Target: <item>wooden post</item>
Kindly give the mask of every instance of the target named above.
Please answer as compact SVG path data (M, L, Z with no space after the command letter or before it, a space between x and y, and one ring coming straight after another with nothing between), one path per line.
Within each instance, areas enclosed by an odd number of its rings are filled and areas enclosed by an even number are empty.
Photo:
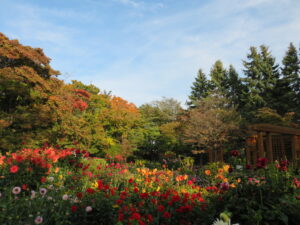
M283 160L287 159L286 158L285 148L284 143L283 135L280 135L280 149L281 155L280 159Z
M261 157L265 157L264 147L263 138L263 132L259 132L258 135L258 156Z
M292 159L294 162L297 158L298 139L296 135L293 135L292 138Z
M268 132L267 135L267 141L266 145L267 151L267 157L269 161L269 162L273 162L273 158L272 143L272 137L270 132Z
M212 151L210 148L208 151L208 154L209 162L212 162L213 158Z
M220 158L219 158L221 162L224 162L224 152L222 148L220 151Z
M247 146L246 149L246 163L249 165L253 164L251 162L251 157L250 146Z

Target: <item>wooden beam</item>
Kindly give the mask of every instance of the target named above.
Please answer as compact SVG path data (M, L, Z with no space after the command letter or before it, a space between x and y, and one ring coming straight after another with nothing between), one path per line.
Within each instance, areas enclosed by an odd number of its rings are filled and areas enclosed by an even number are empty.
M258 156L261 157L265 157L264 147L263 138L263 132L259 132L258 135Z
M248 127L250 128L248 129L260 132L262 131L266 132L277 133L285 134L300 135L300 129L288 127L274 125L268 124L255 124Z
M273 162L273 153L272 149L273 151L272 144L272 137L269 131L267 134L267 140L266 144L267 152L267 157L270 162Z
M298 144L298 139L296 135L292 136L292 159L295 160L297 159L297 150L299 143Z
M208 153L209 162L213 162L213 156L211 148L210 150L209 148Z
M248 165L252 165L251 160L251 152L249 151L251 151L249 146L246 146L246 162Z

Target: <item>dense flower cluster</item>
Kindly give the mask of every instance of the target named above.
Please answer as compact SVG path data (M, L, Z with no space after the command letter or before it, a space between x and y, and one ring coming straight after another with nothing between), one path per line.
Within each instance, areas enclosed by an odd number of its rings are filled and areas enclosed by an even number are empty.
M1 156L1 176L14 181L13 186L0 187L1 198L5 198L17 207L18 202L30 203L30 216L22 219L30 224L64 224L53 220L52 214L54 209L58 209L56 213L65 218L61 221L68 221L74 225L81 221L75 218L80 218L88 224L92 224L98 220L90 218L103 218L102 224L200 224L204 223L212 200L215 198L222 202L223 195L237 188L242 183L258 188L267 183L266 177L244 177L235 172L230 172L232 166L224 164L216 167L206 167L198 176L179 173L181 170L171 170L167 168L157 169L150 169L134 163L126 163L108 156L104 159L90 157L87 151L76 149L66 149L62 150L48 147L40 149L24 149L14 153ZM35 183L29 182L28 176L24 178L25 172L33 175L37 169L39 172L39 179ZM287 173L287 163L283 161L276 165L280 173ZM257 168L266 168L267 163L265 159L258 159ZM293 188L300 189L300 184L297 177L293 179ZM45 212L40 212L42 206ZM25 206L22 210L28 210ZM294 198L298 199L299 194ZM2 207L0 211L4 212Z

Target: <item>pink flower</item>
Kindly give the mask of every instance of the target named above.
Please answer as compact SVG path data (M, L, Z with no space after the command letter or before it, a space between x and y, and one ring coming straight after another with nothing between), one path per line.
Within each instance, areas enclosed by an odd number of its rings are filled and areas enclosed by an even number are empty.
M47 192L47 189L45 188L40 188L40 194L44 196Z
M43 217L39 216L37 216L34 221L36 225L37 224L41 224L43 221Z
M19 169L20 168L16 165L15 165L11 167L10 170L11 173L17 173Z
M86 208L86 212L91 212L92 211L92 207L91 206L87 206Z
M257 165L256 163L257 168L266 168L267 164L267 160L268 162L267 158L259 158L257 161Z
M12 193L16 195L20 193L21 192L21 188L17 186L18 187L14 187L12 190Z

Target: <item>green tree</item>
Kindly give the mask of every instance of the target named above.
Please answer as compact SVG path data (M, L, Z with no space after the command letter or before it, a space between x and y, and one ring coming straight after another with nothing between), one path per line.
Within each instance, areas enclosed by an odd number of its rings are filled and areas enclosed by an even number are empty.
M239 76L233 65L230 65L228 72L228 77L226 95L231 105L236 106L239 108L242 108L243 106L243 105L242 101L241 101L244 88L242 81Z
M226 70L223 66L223 63L219 60L218 59L212 67L210 73L211 80L214 90L224 94L226 95L227 90L228 86L228 74Z
M275 88L279 78L278 66L275 62L275 58L271 54L267 47L261 44L259 54L256 47L251 47L250 52L247 56L248 61L243 61L245 69L244 70L245 76L244 82L247 89L243 94L243 99L244 105L243 112L246 117L249 120L253 119L256 112L259 108L265 107L274 108L276 100Z
M208 96L210 91L212 90L212 85L210 81L207 78L204 72L200 69L199 70L197 76L195 79L191 88L192 89L191 94L189 97L189 101L187 103L190 107L194 107L194 103L199 100Z
M278 103L276 106L277 111L282 115L288 112L296 112L296 118L300 118L300 108L299 106L300 102L299 97L300 99L300 80L299 76L300 66L300 62L298 56L297 50L291 42L282 61L281 73L281 77L278 83L276 88Z
M21 45L17 40L9 40L4 34L0 33L0 140L0 150L15 150L21 147L21 143L30 143L34 144L48 141L50 135L49 130L57 120L56 105L49 104L54 91L63 84L55 77L60 73L51 68L49 58L45 56L42 49Z

